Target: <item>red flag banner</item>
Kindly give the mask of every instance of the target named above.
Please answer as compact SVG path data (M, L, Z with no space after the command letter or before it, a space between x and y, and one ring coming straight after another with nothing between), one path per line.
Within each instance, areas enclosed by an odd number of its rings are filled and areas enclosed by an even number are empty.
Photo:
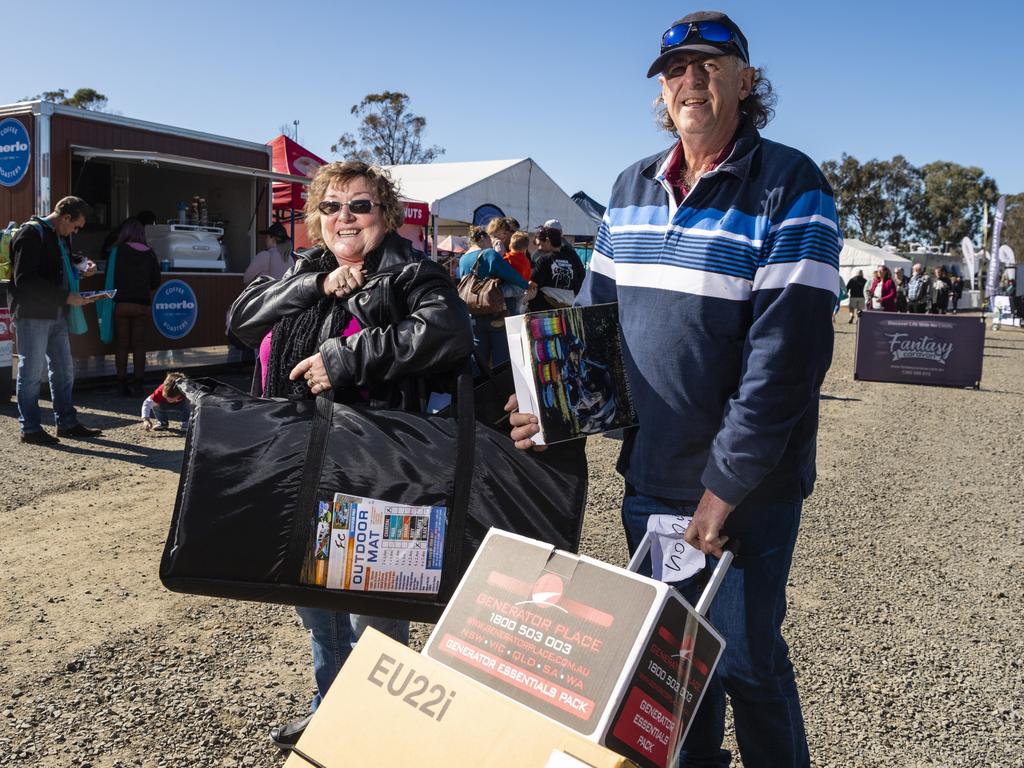
M286 136L280 135L269 143L272 149L272 167L275 172L312 178L325 161ZM299 183L294 184L275 182L273 186L273 208L302 210L305 206L307 185Z

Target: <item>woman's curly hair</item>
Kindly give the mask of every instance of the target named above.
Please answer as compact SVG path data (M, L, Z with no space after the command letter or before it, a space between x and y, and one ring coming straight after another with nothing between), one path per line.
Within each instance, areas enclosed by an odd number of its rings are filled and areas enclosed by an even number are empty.
M774 116L775 112L774 108L777 102L777 96L773 86L766 76L763 68L755 68L755 75L750 94L740 102L740 111L743 121L758 129L764 128ZM655 102L656 114L656 121L661 128L677 136L679 136L671 115L659 94Z
M334 162L321 166L317 171L307 190L307 198L304 211L306 228L311 240L318 245L323 245L321 226L321 216L318 207L331 185L345 186L356 178L365 178L377 196L381 209L381 214L388 230L397 230L402 226L405 215L404 205L400 200L397 186L386 169L359 161L348 161L344 162Z

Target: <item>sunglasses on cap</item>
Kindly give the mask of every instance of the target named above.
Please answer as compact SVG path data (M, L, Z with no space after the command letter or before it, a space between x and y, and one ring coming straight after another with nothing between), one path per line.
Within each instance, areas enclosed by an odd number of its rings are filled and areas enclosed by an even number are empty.
M733 31L725 25L715 21L700 21L698 22L680 23L669 28L662 36L661 49L662 53L679 46L695 37L707 42L721 44L730 43L738 49L744 61L748 61L749 57L744 45Z
M327 216L334 215L340 212L343 207L347 206L352 214L369 214L375 206L379 207L382 204L373 202L369 199L356 199L347 202L343 202L332 200L325 200L320 202L317 207L318 211L322 214Z

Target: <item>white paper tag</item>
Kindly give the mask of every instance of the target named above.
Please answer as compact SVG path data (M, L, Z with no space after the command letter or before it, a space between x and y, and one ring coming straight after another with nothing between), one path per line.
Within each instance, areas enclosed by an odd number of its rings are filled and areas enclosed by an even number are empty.
M667 583L672 583L684 580L697 573L706 566L706 558L704 553L686 543L682 538L693 516L669 515L651 515L648 519L647 531L651 538L651 550L652 578Z

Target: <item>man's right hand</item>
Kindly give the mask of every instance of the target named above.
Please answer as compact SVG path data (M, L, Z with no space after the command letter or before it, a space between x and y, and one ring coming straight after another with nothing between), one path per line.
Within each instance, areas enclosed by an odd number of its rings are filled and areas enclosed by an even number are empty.
M95 297L82 297L80 293L73 292L68 294L66 303L71 306L84 306L92 303L95 301Z
M503 410L510 414L509 420L512 427L511 435L516 448L523 450L533 449L540 451L546 449L544 445L537 446L531 438L540 432L539 421L535 415L517 411L518 405L517 396L512 394Z

